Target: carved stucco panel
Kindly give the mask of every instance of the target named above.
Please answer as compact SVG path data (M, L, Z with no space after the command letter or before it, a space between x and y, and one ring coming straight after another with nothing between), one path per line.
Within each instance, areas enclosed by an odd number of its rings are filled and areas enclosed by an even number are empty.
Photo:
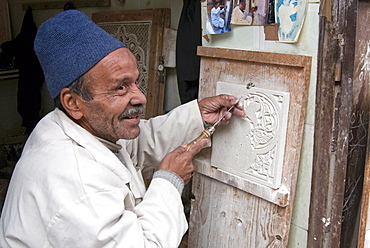
M241 99L244 107L245 115L243 118L233 116L228 126L216 128L212 141L212 147L211 164L219 169L232 173L247 180L276 189L280 187L284 158L285 144L289 106L289 93L264 89L256 87L248 88L244 85L239 85L222 82L218 82L216 92L218 94L224 93L231 94Z

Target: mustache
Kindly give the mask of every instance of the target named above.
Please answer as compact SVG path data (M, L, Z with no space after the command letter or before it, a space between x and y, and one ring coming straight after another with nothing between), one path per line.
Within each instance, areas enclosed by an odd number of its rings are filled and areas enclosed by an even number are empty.
M120 120L128 117L134 115L139 115L143 114L145 109L144 105L135 105L130 108L126 108L125 110L119 117Z

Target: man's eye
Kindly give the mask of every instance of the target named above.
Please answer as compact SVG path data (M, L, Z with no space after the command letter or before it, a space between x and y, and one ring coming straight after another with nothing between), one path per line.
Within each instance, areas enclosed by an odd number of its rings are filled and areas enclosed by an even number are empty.
M126 85L125 84L121 84L118 88L118 90L122 90L126 88Z

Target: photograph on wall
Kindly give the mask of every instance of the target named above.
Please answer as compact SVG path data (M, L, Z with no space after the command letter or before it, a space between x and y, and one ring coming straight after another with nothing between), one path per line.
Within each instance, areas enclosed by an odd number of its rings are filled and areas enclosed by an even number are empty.
M297 42L305 17L307 10L308 4L308 0L275 0L275 10L276 22L279 23L278 34L280 42L293 43Z
M231 21L232 24L237 25L261 25L270 24L275 22L274 9L274 0L234 0Z
M209 34L217 34L229 32L231 31L231 17L232 1L230 0L222 0L218 1L212 0L207 0L207 22L206 33Z

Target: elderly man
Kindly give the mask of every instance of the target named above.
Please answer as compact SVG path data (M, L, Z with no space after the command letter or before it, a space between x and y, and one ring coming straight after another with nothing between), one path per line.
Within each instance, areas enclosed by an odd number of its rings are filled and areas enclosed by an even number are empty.
M237 25L251 25L252 23L252 14L247 11L246 10L246 0L239 0L239 4L233 9L231 23Z
M217 33L221 33L225 25L225 18L224 20L225 12L227 6L223 6L220 1L216 1L214 4L213 8L211 10L211 22L214 28L214 32Z
M68 10L53 17L41 25L35 40L35 50L43 69L50 94L55 100L56 108L41 120L29 137L12 177L1 218L0 233L0 247L7 247L144 247L177 247L187 229L181 198L182 188L191 178L193 169L192 158L206 145L207 140L198 141L188 152L185 144L203 131L203 122L214 123L226 110L238 101L235 97L224 95L204 99L199 102L193 101L179 107L166 115L147 120L140 120L140 115L147 100L136 85L139 74L134 56L127 47L94 24L87 16L76 10ZM149 168L157 169L147 190L144 185L142 173ZM244 116L241 106L234 109L234 114ZM231 117L229 113L223 121L225 125Z

